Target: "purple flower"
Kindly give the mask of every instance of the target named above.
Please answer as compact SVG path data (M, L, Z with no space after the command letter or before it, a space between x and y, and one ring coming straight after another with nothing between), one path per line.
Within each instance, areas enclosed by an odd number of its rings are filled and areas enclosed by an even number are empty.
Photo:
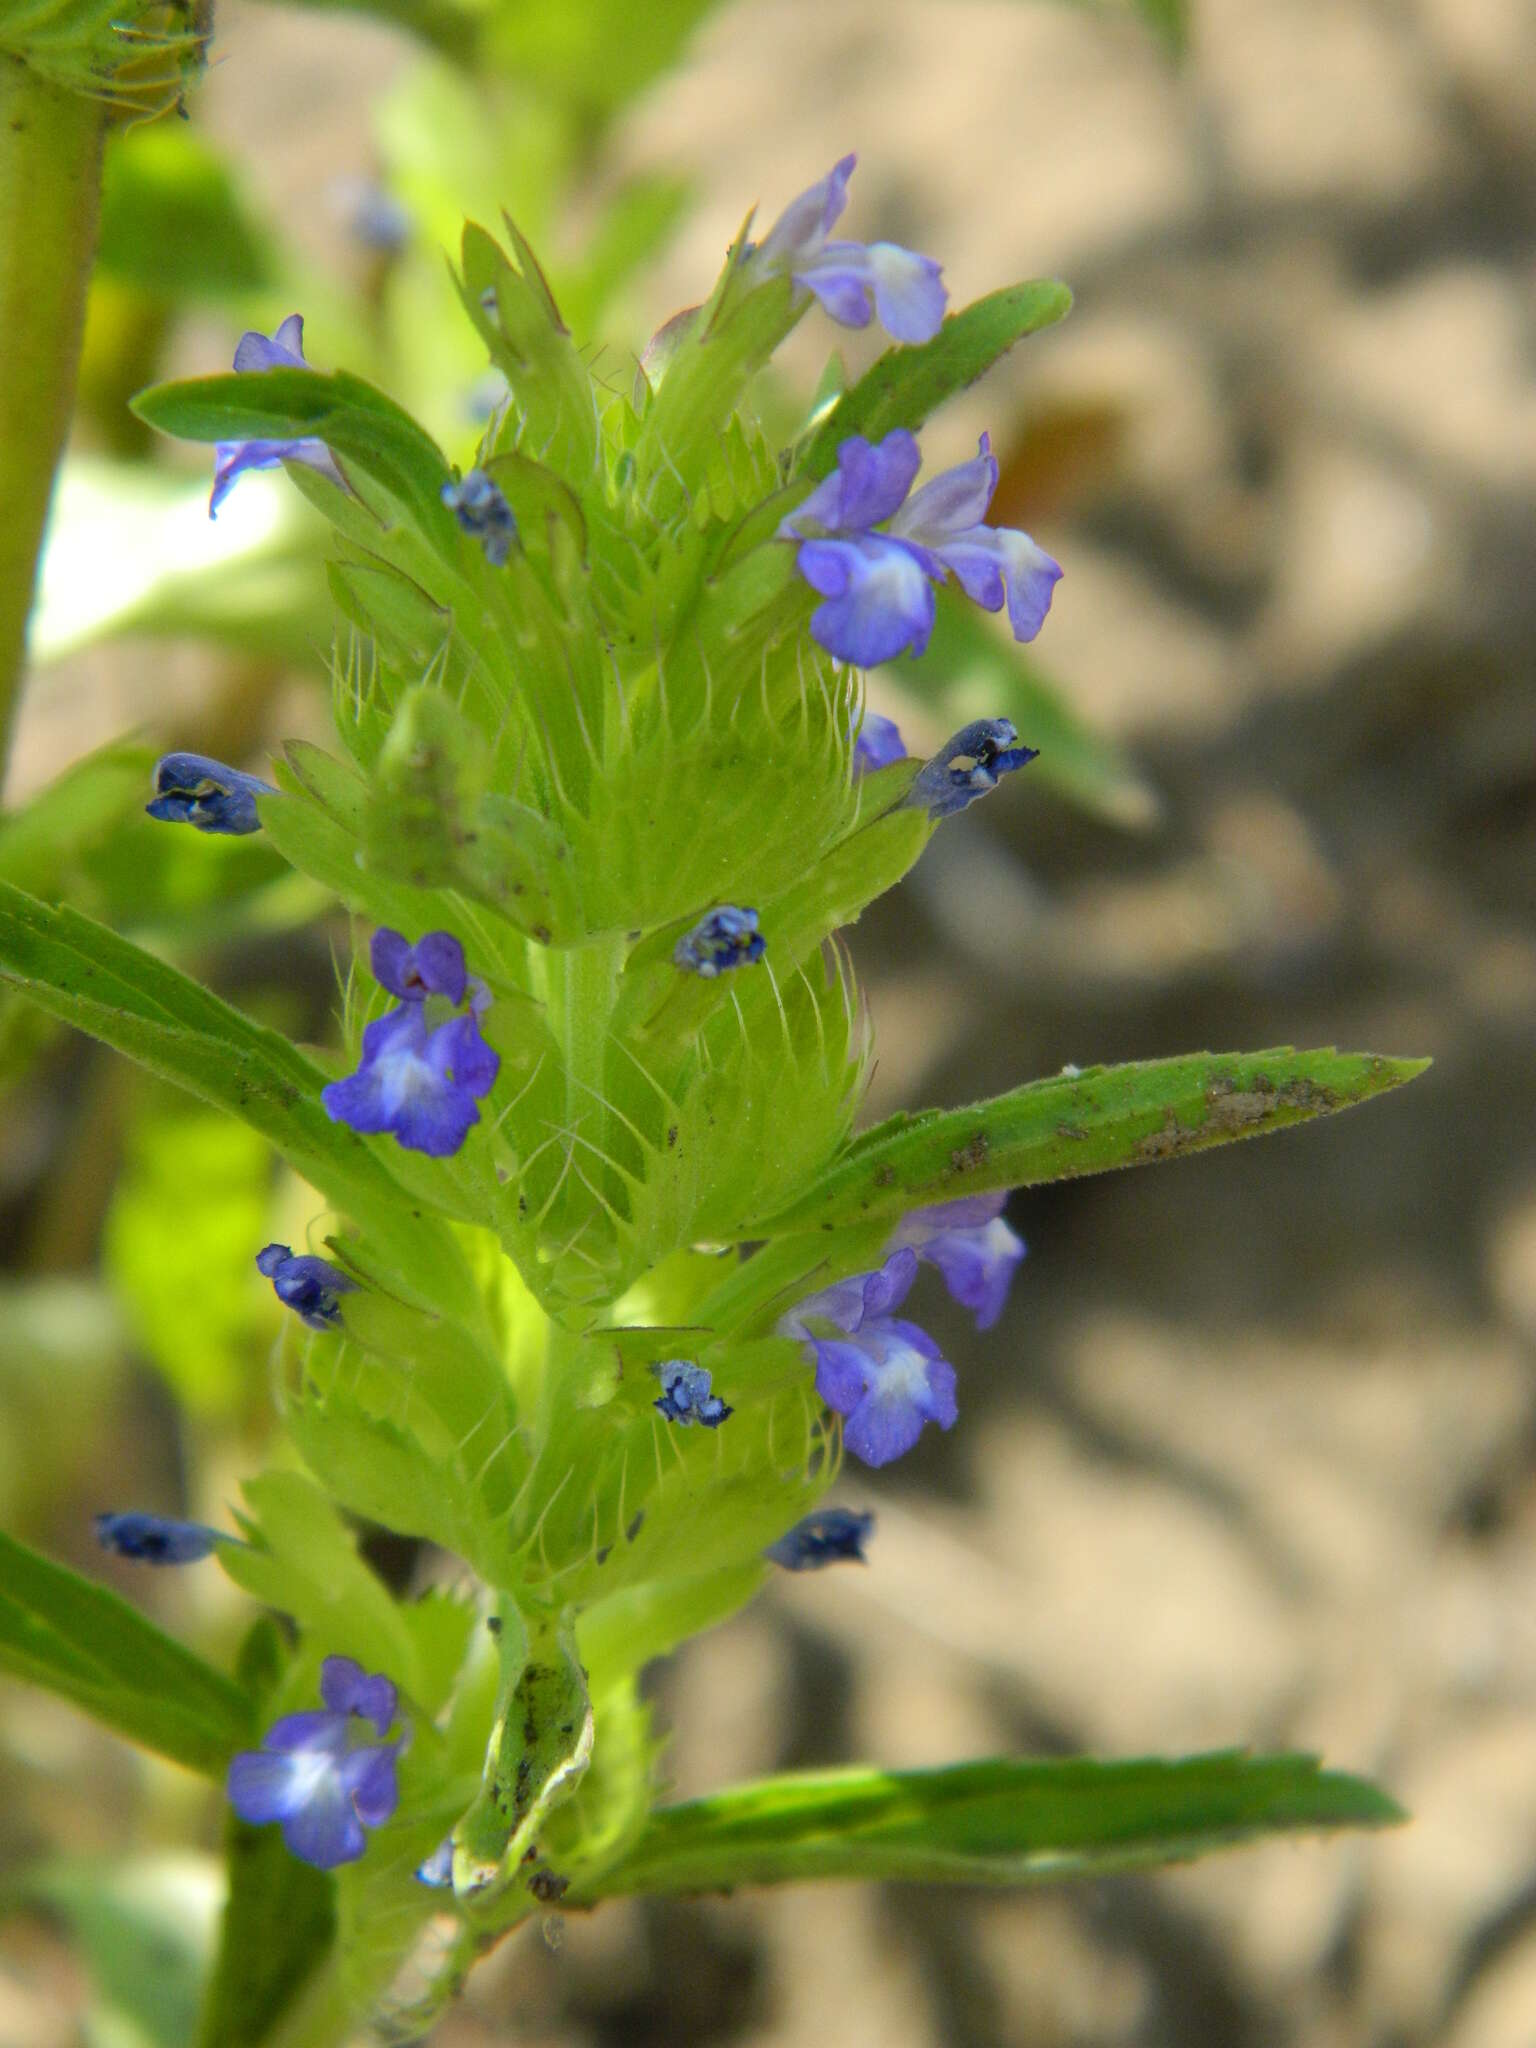
M361 1063L355 1073L322 1089L321 1101L329 1117L365 1134L392 1133L403 1147L440 1158L456 1153L480 1114L477 1102L489 1093L499 1070L499 1057L481 1035L479 1018L491 1000L483 984L468 977L460 943L446 932L429 933L413 947L398 933L385 929L375 934L370 958L379 983L401 998L399 1006L369 1024L363 1034ZM462 1002L468 993L469 1010L434 1023L434 1014Z
M475 467L461 481L442 485L441 501L453 512L462 531L479 539L487 561L496 568L505 565L518 532L516 519L503 492L483 470Z
M745 261L758 281L785 274L813 294L835 322L853 328L865 328L873 316L894 340L909 343L925 342L938 332L948 300L938 263L893 244L829 240L831 229L843 212L856 157L851 154L840 160L826 177L790 203L761 244L751 250Z
M711 1428L717 1427L735 1411L711 1390L712 1382L710 1371L688 1360L668 1360L655 1367L663 1391L652 1404L668 1421L683 1425L698 1423Z
M995 787L1003 775L1021 768L1037 757L1038 750L1017 744L1017 731L1008 719L977 720L959 731L920 771L902 801L904 805L926 809L934 820L952 815Z
M216 444L215 471L209 506L209 518L216 518L218 508L242 473L248 470L270 469L289 459L315 469L345 488L345 480L325 442L315 437L276 440L258 439ZM287 317L270 338L256 331L244 332L236 349L233 366L237 373L259 373L284 368L309 369L302 352L303 317L296 313Z
M258 1271L271 1280L280 1303L293 1310L308 1327L324 1332L340 1325L339 1295L355 1290L357 1283L338 1267L322 1258L309 1255L295 1256L288 1245L271 1242L258 1253L255 1261Z
M367 1674L350 1658L332 1655L321 1664L320 1685L324 1708L284 1716L267 1732L260 1750L237 1753L228 1769L227 1794L236 1813L251 1825L280 1821L286 1846L297 1858L324 1870L361 1858L366 1848L365 1829L381 1826L398 1806L396 1759L405 1742L404 1733L392 1743L371 1744L354 1722L370 1723L376 1736L384 1739L396 1715L397 1691L388 1677Z
M921 459L914 435L898 427L876 445L856 435L839 445L837 467L779 527L777 537L798 543L796 565L803 578L825 599L811 618L812 636L837 658L862 667L926 649L935 619L934 589L952 574L966 595L990 611L1006 607L1016 640L1033 639L1046 615L1061 568L1023 532L986 526L983 519L999 475L985 434L977 457L939 475L909 496Z
M882 1467L910 1450L929 1420L947 1431L957 1419L954 1370L923 1330L889 1313L903 1301L917 1272L917 1253L905 1246L893 1252L876 1272L853 1276L811 1296L780 1322L780 1332L809 1344L814 1355L817 1391L828 1406L845 1417L844 1444L865 1464ZM840 1335L820 1336L808 1325L814 1322L830 1323Z
M261 829L256 800L260 794L276 794L272 785L196 753L173 753L162 757L155 767L156 797L145 807L148 815L162 822L185 822L206 833L243 836Z
M206 1559L218 1543L239 1544L239 1540L207 1525L158 1516L138 1511L100 1513L93 1518L94 1534L101 1547L123 1557L156 1565L181 1565Z
M866 1562L863 1546L871 1534L875 1520L873 1513L830 1507L808 1514L765 1550L763 1556L791 1572L820 1569L838 1561Z
M752 908L727 905L710 912L676 943L673 954L674 965L705 978L713 978L725 971L763 959L767 943L758 928L758 912Z
M908 758L899 729L893 720L866 710L855 740L853 760L856 775L874 771Z
M958 1199L913 1211L905 1217L892 1242L892 1248L909 1247L938 1269L953 1300L973 1311L978 1329L989 1329L999 1320L1016 1270L1027 1253L1024 1242L1001 1217L1007 1195L1005 1190Z

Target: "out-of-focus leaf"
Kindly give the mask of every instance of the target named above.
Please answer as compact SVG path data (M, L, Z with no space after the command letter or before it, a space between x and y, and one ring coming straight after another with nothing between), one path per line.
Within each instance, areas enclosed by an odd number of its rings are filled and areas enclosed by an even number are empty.
M915 1206L993 1190L1032 1185L1177 1157L1351 1107L1410 1080L1429 1066L1429 1060L1281 1048L1256 1053L1200 1054L1064 1072L967 1108L897 1115L854 1140L800 1200L760 1226L761 1235L897 1219Z
M84 850L99 843L143 802L154 758L154 749L136 741L116 741L81 759L20 806L0 816L0 879L45 898L53 893L61 876L74 868Z
M201 2048L256 2048L313 1973L331 1946L337 1928L334 1876L304 1863L290 1853L278 1828L248 1826L231 1812L225 1830L230 1882L216 1961L195 2037L190 2028L178 2039L177 2048L195 2039Z
M249 1383L262 1332L272 1320L252 1266L268 1214L269 1149L258 1134L222 1115L197 1113L179 1105L174 1112L141 1118L130 1131L127 1165L116 1186L106 1222L104 1251L107 1270L139 1344L188 1408L197 1413L223 1413L236 1406Z
M116 1732L197 1772L220 1777L231 1754L251 1737L251 1701L233 1682L153 1625L118 1595L0 1533L0 1670L64 1697Z
M187 1855L146 1857L123 1862L61 1860L25 1874L9 1893L12 1902L38 1907L64 1921L74 1937L90 1976L98 2017L112 2027L114 2043L125 2038L138 2048L185 2048L191 2037L217 1906L219 1878L211 1858Z
M485 58L497 69L534 83L542 96L550 96L581 119L610 116L676 60L687 37L720 0L650 0L639 10L627 0L584 0L580 6L565 0L501 0L490 9L484 37Z
M329 642L331 624L323 568L322 528L282 478L245 477L214 522L207 517L208 479L192 485L143 463L117 463L72 456L61 469L32 630L32 658L42 665L111 634L126 633L203 637L311 667Z
M579 1903L615 1894L731 1890L741 1885L838 1878L1007 1884L1090 1877L1194 1857L1274 1833L1395 1824L1404 1817L1395 1803L1365 1780L1321 1770L1317 1759L1301 1755L1257 1757L1229 1752L1178 1760L992 1760L929 1771L891 1772L862 1767L768 1779L657 1812L632 1852L579 1894Z
M900 686L941 707L946 722L957 728L977 717L1002 715L1011 718L1024 742L1039 749L1039 760L1031 766L1030 779L1047 781L1064 796L1108 821L1127 827L1144 827L1156 818L1158 797L1120 748L1079 720L1061 689L1041 672L1031 653L1002 636L983 614L956 598L940 598L933 635L925 654L890 671Z
M277 279L270 242L245 203L230 169L205 137L183 123L161 122L118 131L110 141L104 162L98 264L109 276L170 300L207 300L269 288Z
M889 348L839 400L820 425L800 464L799 474L816 480L835 467L838 445L852 434L877 441L896 427L918 428L942 402L974 382L1021 338L1065 317L1073 298L1066 285L1052 280L1036 280L1001 288L946 318L935 338L918 346Z

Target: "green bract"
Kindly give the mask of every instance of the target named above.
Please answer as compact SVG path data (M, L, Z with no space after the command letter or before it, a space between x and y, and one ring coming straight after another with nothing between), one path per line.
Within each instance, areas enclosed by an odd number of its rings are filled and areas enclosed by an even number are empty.
M1214 1757L1177 1766L983 1763L951 1773L785 1780L657 1813L657 1745L636 1688L644 1664L740 1607L763 1578L762 1551L824 1495L842 1444L784 1314L820 1288L879 1267L906 1212L921 1205L1176 1155L1351 1105L1411 1077L1419 1063L1287 1050L1075 1071L980 1104L851 1133L871 1057L870 1029L839 933L921 856L934 822L903 802L917 764L856 772L861 687L809 635L814 598L775 529L851 436L911 427L1069 301L1059 285L1019 285L952 316L931 343L889 352L787 451L768 442L750 407L751 380L806 308L789 278L754 279L741 254L628 390L603 382L565 325L530 249L467 228L461 297L509 391L474 460L516 522L510 546L486 547L443 498L461 479L430 435L353 374L286 367L159 387L137 409L163 431L205 441L323 441L347 481L293 465L292 482L334 525L336 749L294 745L258 805L268 845L370 927L459 940L498 1075L461 1147L439 1158L331 1120L320 1090L358 1065L364 1031L388 1006L360 957L344 994L345 1054L321 1064L100 924L0 888L0 977L57 1017L87 1029L261 1134L326 1205L314 1242L355 1281L334 1328L284 1319L277 1392L299 1469L253 1478L224 1568L256 1601L294 1618L296 1648L260 1627L233 1683L51 1566L14 1570L0 1605L0 1665L54 1687L125 1733L214 1774L258 1726L313 1706L322 1658L344 1657L393 1681L412 1740L399 1765L400 1805L357 1862L322 1878L237 1825L235 1877L203 2041L338 2041L361 2010L387 2004L405 2028L425 2017L487 1940L552 1900L833 1874L1009 1881L1186 1855L1267 1829L1388 1821L1390 1802L1305 1760ZM459 1593L397 1603L358 1554L349 1515L440 1545L470 1568ZM709 978L678 965L678 942L721 906L753 907L765 957ZM684 1427L657 1414L658 1365L686 1358L732 1411L721 1427ZM439 1850L446 1891L414 1875Z

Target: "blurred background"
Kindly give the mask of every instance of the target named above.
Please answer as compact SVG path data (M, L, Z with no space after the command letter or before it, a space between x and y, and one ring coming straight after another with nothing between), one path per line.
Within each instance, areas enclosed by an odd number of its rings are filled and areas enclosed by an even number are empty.
M1023 1896L855 1887L611 1908L525 1932L484 1965L436 2037L445 2046L813 2048L1529 2048L1536 2039L1536 578L1536 14L1527 0L1194 0L1181 56L1172 13L998 0L738 0L727 6L528 6L491 68L364 17L220 0L210 73L189 111L114 142L77 430L59 497L9 802L49 791L31 827L0 827L0 871L165 943L234 999L303 1037L327 1035L343 924L256 842L182 842L139 822L149 759L170 744L245 762L324 721L324 548L282 478L248 478L210 528L206 452L152 445L123 402L154 375L224 368L240 329L304 310L310 361L376 376L465 460L493 397L442 265L462 215L509 207L546 257L569 322L625 383L651 329L705 292L749 203L773 213L850 147L862 156L847 227L940 256L955 303L1026 275L1064 276L1078 303L925 433L929 464L963 460L986 425L1005 462L997 518L1028 527L1067 570L1029 664L984 635L870 685L919 752L976 711L1010 708L1042 762L939 835L917 872L852 935L880 1047L870 1111L962 1101L1070 1063L1294 1042L1435 1055L1431 1074L1368 1112L1189 1162L1016 1196L1009 1215L1031 1244L1004 1324L983 1340L933 1292L921 1312L959 1368L962 1423L871 1485L850 1469L837 1497L880 1514L869 1568L790 1580L655 1677L680 1794L761 1770L870 1756L898 1765L990 1752L1304 1746L1381 1779L1413 1812L1411 1827L1375 1840L1275 1845L1179 1872ZM248 1267L250 1245L304 1232L303 1195L273 1182L261 1142L162 1092L108 1053L0 1008L0 1524L128 1590L174 1629L232 1646L243 1605L217 1573L136 1574L93 1551L89 1514L129 1504L214 1518L261 1453L276 1304ZM216 1902L204 1790L20 1687L0 1690L0 2048L176 2048ZM803 404L838 333L813 316L786 355L783 401Z

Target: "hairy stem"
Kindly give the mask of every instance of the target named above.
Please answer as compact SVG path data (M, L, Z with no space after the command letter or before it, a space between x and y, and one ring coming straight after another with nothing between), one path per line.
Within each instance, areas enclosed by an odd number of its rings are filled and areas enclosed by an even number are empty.
M98 215L104 110L97 101L61 89L15 58L0 57L0 771L3 776L20 685L37 562L56 467L69 420Z

